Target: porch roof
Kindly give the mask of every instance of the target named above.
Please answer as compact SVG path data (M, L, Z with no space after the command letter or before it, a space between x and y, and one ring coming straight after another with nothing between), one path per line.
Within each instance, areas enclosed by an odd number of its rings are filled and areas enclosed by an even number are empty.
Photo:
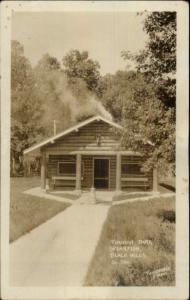
M47 152L47 155L74 155L78 154L91 156L113 156L119 154L127 156L142 156L142 153L136 151L124 150L119 150L111 151L107 150L93 151L85 150L69 151L71 152L63 151L51 151L51 150Z

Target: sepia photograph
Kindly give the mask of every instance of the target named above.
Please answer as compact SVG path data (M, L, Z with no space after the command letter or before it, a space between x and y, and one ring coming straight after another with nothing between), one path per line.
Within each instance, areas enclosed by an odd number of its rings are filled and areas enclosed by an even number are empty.
M181 146L181 153L188 154L186 141L187 125L187 114L179 121L176 106L178 100L178 43L179 25L182 21L180 7L187 13L189 8L181 1L164 1L169 8L158 9L159 4L152 9L147 9L148 1L137 2L135 7L129 0L124 3L80 1L76 6L76 1L48 1L46 10L44 2L30 1L28 9L23 1L4 1L4 13L9 10L9 15L3 18L9 23L9 80L10 88L7 108L7 127L9 131L7 146L3 148L2 163L6 154L7 169L1 169L2 177L8 185L4 195L9 195L5 205L8 213L6 237L7 247L6 255L8 264L4 266L8 287L14 290L14 299L27 299L15 291L34 291L33 299L42 299L38 291L42 288L81 288L89 290L93 287L97 289L92 296L103 299L129 299L124 293L127 288L161 288L162 294L161 299L174 299L164 288L178 288L177 272L179 230L185 240L187 231L180 231L177 221L188 217L179 213L179 206L187 212L188 181L186 156L180 156L182 163L178 163L178 142ZM49 294L48 299L91 299L91 294L77 293ZM188 112L185 72L184 86L179 97L184 97L182 112ZM180 281L182 294L187 292L185 276L184 283ZM137 299L150 299L148 295L134 294ZM187 277L187 260L182 264ZM182 129L186 128L181 136L181 145L178 138ZM111 290L122 291L121 295L112 293ZM184 184L178 185L178 178L182 178ZM106 288L106 293L99 292L99 288ZM183 245L188 244L187 238Z

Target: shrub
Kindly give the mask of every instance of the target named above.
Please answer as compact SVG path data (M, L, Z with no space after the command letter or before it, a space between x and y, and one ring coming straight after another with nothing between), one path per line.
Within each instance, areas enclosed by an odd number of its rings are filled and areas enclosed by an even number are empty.
M158 211L157 216L157 217L162 218L162 220L163 222L168 221L171 223L175 223L175 212L172 210L166 210L162 209Z

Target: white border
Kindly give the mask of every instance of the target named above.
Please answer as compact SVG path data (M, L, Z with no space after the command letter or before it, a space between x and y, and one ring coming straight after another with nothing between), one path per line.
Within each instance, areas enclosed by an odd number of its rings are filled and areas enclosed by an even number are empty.
M1 94L2 104L1 117L2 123L1 176L1 197L2 201L1 214L1 273L1 299L7 299L89 299L188 299L188 210L189 212L188 200L188 95L188 3L183 1L125 1L121 2L101 1L64 1L33 1L29 2L23 1L6 1L1 3L1 52L2 62L1 66L3 71L2 76L2 87ZM147 11L173 10L177 11L177 20L178 30L177 43L178 47L177 60L177 145L176 151L177 155L177 228L176 232L177 236L176 256L177 260L176 269L176 287L128 287L124 288L114 287L55 287L45 288L39 287L15 288L9 286L9 248L8 244L9 234L9 196L10 188L9 169L10 157L9 153L10 145L10 46L11 21L6 18L11 18L11 10L18 11L106 11L130 11L149 10Z

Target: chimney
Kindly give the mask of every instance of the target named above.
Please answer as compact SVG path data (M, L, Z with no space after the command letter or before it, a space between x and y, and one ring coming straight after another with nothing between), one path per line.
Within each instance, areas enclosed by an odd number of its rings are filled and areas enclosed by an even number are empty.
M54 136L56 135L56 120L53 120L53 124Z

